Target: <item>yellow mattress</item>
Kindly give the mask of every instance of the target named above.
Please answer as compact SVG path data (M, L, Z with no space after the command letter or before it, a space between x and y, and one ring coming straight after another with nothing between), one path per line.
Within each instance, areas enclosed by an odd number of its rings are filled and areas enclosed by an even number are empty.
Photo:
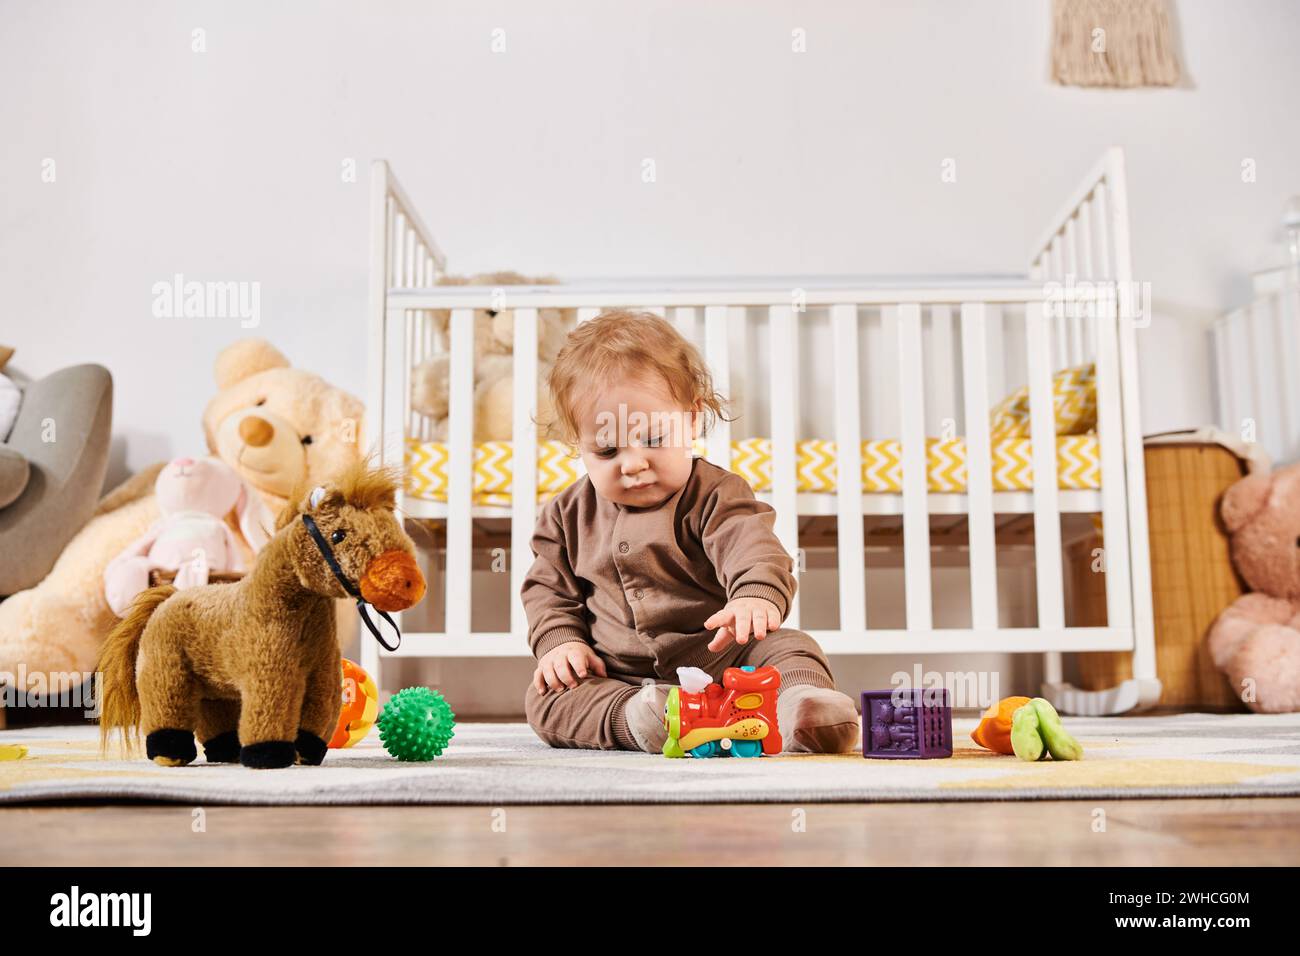
M511 499L512 442L484 442L475 446L473 474L473 503L481 505L508 505ZM408 438L406 452L406 491L413 496L437 502L447 501L447 445ZM1099 442L1095 434L1057 435L1057 469L1060 490L1094 490L1100 488ZM902 493L901 441L895 439L863 440L861 480L863 493ZM993 491L1024 491L1033 489L1031 440L1023 437L1000 437L992 439ZM831 493L837 490L836 442L810 438L797 443L797 486L800 493ZM966 456L964 438L927 438L927 481L929 492L965 492ZM542 442L538 451L537 499L547 500L580 478L579 459L568 457L566 447L560 442ZM771 440L765 437L732 441L731 470L745 478L757 493L771 489Z

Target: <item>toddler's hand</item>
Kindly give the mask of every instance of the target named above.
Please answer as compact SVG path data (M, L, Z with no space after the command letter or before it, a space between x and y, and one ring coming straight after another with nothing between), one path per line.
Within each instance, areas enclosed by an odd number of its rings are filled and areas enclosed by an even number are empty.
M721 610L703 622L706 628L721 627L707 646L710 651L719 652L733 639L740 644L746 644L752 631L755 640L764 640L769 630L780 628L781 614L776 605L769 601L759 598L739 598L730 602Z
M566 688L576 688L581 680L586 679L594 673L602 677L607 676L604 662L591 646L581 641L562 643L544 654L539 660L533 676L533 685L539 694L544 694L548 688L559 693Z

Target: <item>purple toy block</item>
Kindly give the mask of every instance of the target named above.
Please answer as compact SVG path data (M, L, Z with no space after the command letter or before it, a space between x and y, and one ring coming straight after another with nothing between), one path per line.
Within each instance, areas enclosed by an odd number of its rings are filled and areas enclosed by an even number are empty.
M925 759L951 757L953 752L952 719L948 689L899 688L891 690L862 692L861 699L863 755L869 758L902 758Z

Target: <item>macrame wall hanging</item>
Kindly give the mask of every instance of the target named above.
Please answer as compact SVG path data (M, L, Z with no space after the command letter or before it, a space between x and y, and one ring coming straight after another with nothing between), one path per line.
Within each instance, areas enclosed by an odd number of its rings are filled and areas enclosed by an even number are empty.
M1175 48L1167 0L1054 0L1053 25L1052 78L1057 84L1091 87L1173 86L1179 81L1180 70Z

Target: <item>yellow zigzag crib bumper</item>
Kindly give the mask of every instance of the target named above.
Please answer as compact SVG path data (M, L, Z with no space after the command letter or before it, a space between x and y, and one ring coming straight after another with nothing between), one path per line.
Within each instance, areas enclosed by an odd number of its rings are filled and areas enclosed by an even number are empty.
M1097 411L1095 363L1057 370L1052 381L1053 414L1056 432L1058 485L1061 490L1098 490L1101 484L1100 447L1096 433ZM1032 446L1029 434L1029 389L1024 386L1009 395L990 411L992 478L994 492L1030 491L1033 487ZM474 451L472 500L475 505L508 506L511 501L513 444L508 441L478 442ZM436 502L447 502L447 444L408 437L405 456L408 495ZM863 493L900 494L902 490L902 449L900 439L868 439L861 442ZM798 493L835 493L838 481L836 441L806 438L795 445ZM963 493L966 489L966 447L964 438L927 438L927 486L931 493ZM542 441L538 447L537 498L543 502L581 478L579 462L560 441ZM763 436L731 441L730 469L747 480L756 493L771 490L771 440ZM703 441L696 441L695 454L701 457L707 452Z
M513 463L512 442L482 442L474 448L473 504L505 506L511 503ZM408 439L406 450L406 493L425 500L447 502L447 467L449 454L446 443ZM1095 490L1101 487L1100 450L1096 434L1060 435L1056 437L1058 484L1061 490ZM902 493L902 446L898 439L871 439L862 442L861 482L863 493ZM834 493L837 489L838 471L835 441L809 438L796 443L797 490L801 493ZM1032 445L1029 438L1006 436L992 439L993 491L1028 491L1033 489ZM966 486L966 447L964 438L927 438L927 482L929 492L964 493ZM567 447L559 441L545 441L538 444L537 500L547 500L581 478L580 460L570 456ZM765 436L731 441L731 470L747 480L756 493L771 490L771 440Z

